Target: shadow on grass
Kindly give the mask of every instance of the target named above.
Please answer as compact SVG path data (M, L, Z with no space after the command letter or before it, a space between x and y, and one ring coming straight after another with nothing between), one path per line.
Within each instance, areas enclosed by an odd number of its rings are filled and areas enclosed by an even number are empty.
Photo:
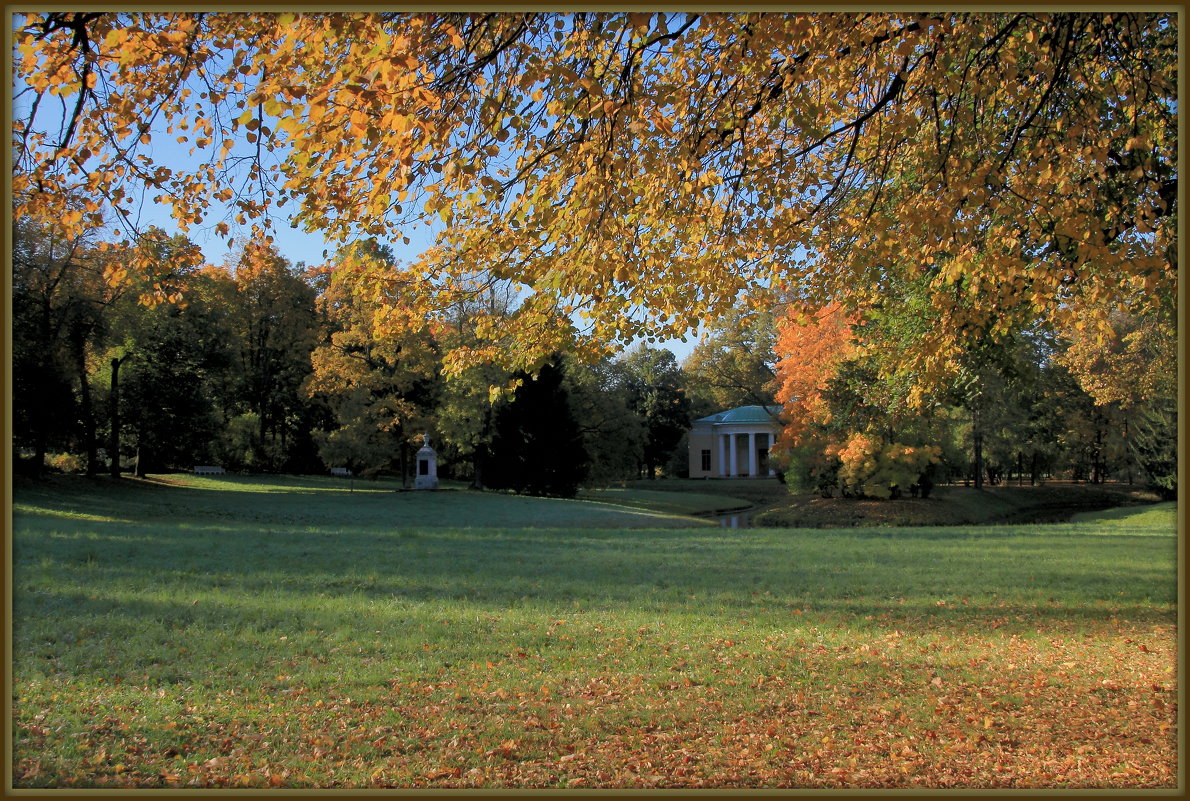
M138 621L221 629L266 626L271 618L308 618L311 624L353 626L352 615L405 605L446 605L461 602L493 612L526 606L564 610L576 605L615 613L627 609L696 616L753 617L779 623L795 611L841 618L892 617L907 624L982 627L989 621L1024 617L1031 624L1167 617L1176 602L1175 540L1160 535L1084 536L1071 531L1031 536L993 528L947 534L937 530L900 530L896 536L853 530L829 536L796 532L495 530L315 531L257 531L250 526L195 526L184 529L85 522L68 534L54 531L18 535L14 549L14 614L19 635L23 620L89 618L132 631Z
M139 672L167 682L198 681L205 675L269 670L293 656L315 663L346 647L357 662L400 654L403 663L434 664L508 650L549 619L579 617L623 631L642 619L688 621L690 631L719 632L745 620L774 632L807 625L959 630L977 635L999 625L1012 632L1109 624L1173 623L1176 613L1176 531L1112 533L1100 527L1075 525L842 530L608 529L418 526L400 520L389 492L310 505L301 491L217 493L190 487L137 487L114 493L21 492L21 503L44 511L20 515L13 542L14 665L20 669L110 677L113 672ZM525 510L550 508L528 499Z

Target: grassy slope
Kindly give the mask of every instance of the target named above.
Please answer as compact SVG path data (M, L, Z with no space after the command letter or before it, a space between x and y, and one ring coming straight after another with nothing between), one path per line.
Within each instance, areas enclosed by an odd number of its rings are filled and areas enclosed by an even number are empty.
M654 511L680 515L705 515L748 508L753 505L751 500L727 494L696 492L681 492L633 488L607 488L588 490L580 493L580 498L598 501L634 509Z
M707 493L728 496L755 506L763 506L788 498L787 488L775 479L687 479L667 478L662 480L638 480L624 483L627 489L642 491L663 492L673 494Z
M115 487L105 479L88 481L80 477L59 477L44 485L25 485L15 493L17 510L76 506L112 519L169 520L194 514L234 521L232 525L248 528L256 524L281 522L293 526L335 527L342 522L385 530L410 526L548 527L552 526L617 528L666 527L700 525L687 516L715 507L713 502L686 504L649 504L630 497L604 503L594 495L577 500L533 498L504 493L478 493L460 488L436 492L399 492L394 480L358 481L305 476L265 477L199 477L181 474L144 480L124 479ZM212 490L220 493L216 502Z
M1176 538L1172 504L1088 522L1040 527L814 531L660 527L676 520L589 501L564 502L458 492L349 491L329 479L177 478L175 487L125 485L114 492L78 479L14 492L14 772L20 786L708 786L1170 786L1175 768Z
M942 526L1045 522L1060 522L1083 510L1096 510L1108 507L1153 503L1157 498L1156 494L1142 488L1125 485L1098 485L1053 483L1035 487L1001 486L979 489L948 486L935 488L929 499L904 498L894 501L820 497L816 494L790 495L775 501L771 508L753 518L756 525L821 528L859 526Z

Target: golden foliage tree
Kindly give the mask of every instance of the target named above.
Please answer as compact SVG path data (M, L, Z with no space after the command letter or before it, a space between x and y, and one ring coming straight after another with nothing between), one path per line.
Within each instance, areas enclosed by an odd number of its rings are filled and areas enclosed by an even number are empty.
M343 249L318 303L329 327L324 341L311 353L312 371L303 385L307 394L326 403L336 421L336 428L316 437L321 457L328 465L348 467L372 476L383 470L398 468L404 478L412 439L421 435L428 427L426 409L432 397L438 369L437 352L430 331L404 325L402 336L394 336L383 322L402 306L398 297L378 300L351 278L360 271L373 272L377 264L391 262L391 255L370 241Z
M936 325L905 358L923 375L946 370L969 336L993 335L1027 317L1089 326L1101 310L1138 294L1157 312L1175 291L1177 20L1172 14L1124 13L497 13L298 14L45 12L27 15L15 25L16 97L13 191L17 214L81 225L104 210L131 225L141 194L170 205L182 230L204 222L215 202L231 204L230 219L213 222L220 232L266 219L288 203L299 223L342 242L363 234L397 240L421 225L436 224L437 241L406 274L375 277L405 282L404 295L426 316L449 307L478 268L520 285L524 299L508 323L518 345L495 354L469 350L447 365L496 357L524 367L565 346L596 352L603 343L681 334L698 321L718 318L745 296L764 309L787 293L818 308L834 300L856 309L905 276L925 281ZM151 146L166 136L194 149L189 165L158 163Z

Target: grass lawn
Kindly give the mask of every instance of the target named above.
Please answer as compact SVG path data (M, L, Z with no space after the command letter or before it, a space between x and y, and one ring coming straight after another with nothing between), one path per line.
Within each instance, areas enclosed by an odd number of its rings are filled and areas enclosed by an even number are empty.
M753 504L749 499L725 494L715 494L703 492L684 492L631 488L607 488L582 491L578 497L638 510L656 511L676 515L705 515L749 508Z
M1067 525L825 530L727 529L675 513L704 510L706 499L660 499L637 487L568 502L469 492L395 493L389 485L316 478L173 477L147 482L63 478L13 489L13 777L17 787L892 787L1177 787L1177 534L1172 503L1097 514Z

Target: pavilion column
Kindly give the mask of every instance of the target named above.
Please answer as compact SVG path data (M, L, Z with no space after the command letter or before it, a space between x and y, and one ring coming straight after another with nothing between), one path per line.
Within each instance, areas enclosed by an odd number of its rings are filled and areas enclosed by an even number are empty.
M718 456L718 470L720 478L728 476L727 453L727 444L725 440L726 435L721 434L716 436L716 440Z
M733 433L728 435L729 439L730 453L730 458L729 462L730 468L730 476L735 477L738 473L737 435Z
M759 471L757 447L757 436L756 432L748 432L749 477L756 477Z

